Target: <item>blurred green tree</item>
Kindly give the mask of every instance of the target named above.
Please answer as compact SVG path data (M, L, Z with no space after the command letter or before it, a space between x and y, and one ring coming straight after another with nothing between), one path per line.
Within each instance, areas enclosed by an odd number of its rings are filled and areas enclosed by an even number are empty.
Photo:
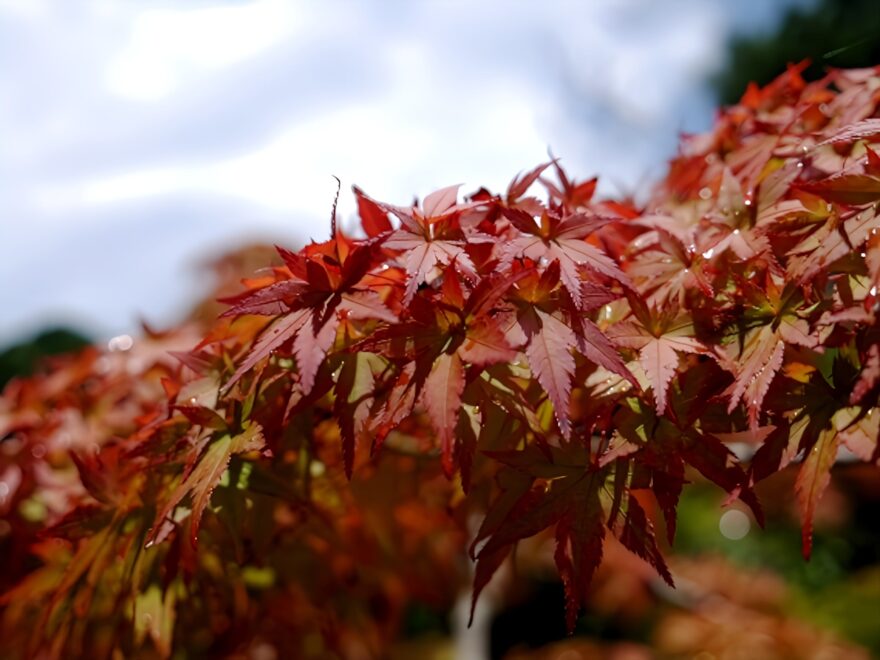
M0 352L0 389L15 376L28 375L32 373L41 359L48 356L61 354L77 350L89 345L91 341L84 335L74 330L67 328L54 328L43 331L31 339L20 342Z
M759 36L745 35L735 37L730 44L729 60L724 70L714 78L713 84L721 104L727 105L735 103L741 96L748 83L752 81L764 86L778 75L788 64L808 59L811 63L804 74L807 79L818 79L829 66L847 68L873 66L880 62L880 3L876 0L820 0L814 7L791 9L777 31Z

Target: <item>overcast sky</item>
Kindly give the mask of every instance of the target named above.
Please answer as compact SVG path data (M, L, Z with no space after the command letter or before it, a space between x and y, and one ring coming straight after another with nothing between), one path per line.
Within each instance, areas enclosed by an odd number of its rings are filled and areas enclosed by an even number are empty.
M658 0L362 2L255 0L246 1L0 0L0 284L3 306L0 345L50 324L64 321L102 338L135 329L140 317L158 325L172 323L207 286L195 264L240 241L259 237L291 245L327 236L336 175L342 179L341 216L353 215L352 182L383 201L402 203L454 182L500 189L518 172L545 160L549 147L578 178L598 174L605 194L638 190L661 175L681 132L705 130L712 121L714 101L705 81L724 64L726 42L731 33L769 30L788 6L810 4L812 0Z

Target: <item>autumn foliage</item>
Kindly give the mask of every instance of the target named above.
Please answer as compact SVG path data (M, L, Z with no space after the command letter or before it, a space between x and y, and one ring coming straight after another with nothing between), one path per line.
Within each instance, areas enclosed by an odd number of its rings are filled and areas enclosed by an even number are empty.
M472 559L474 600L520 541L544 534L555 535L555 563L566 590L568 628L574 627L610 536L650 565L665 582L675 583L660 550L675 537L677 503L690 475L697 472L763 519L754 485L793 462L800 462L795 491L803 516L803 552L810 556L813 514L841 448L876 464L880 426L880 306L880 154L880 69L833 72L809 84L792 68L764 90L751 87L738 105L722 110L711 133L686 138L667 175L646 202L595 199L596 180L573 181L555 159L519 176L501 194L482 189L462 198L454 185L406 207L380 203L355 187L361 226L358 236L344 235L332 220L331 239L293 252L280 247L278 263L246 280L216 323L147 336L126 352L89 351L56 364L44 375L11 383L0 402L0 512L5 516L2 641L3 651L54 656L188 652L242 654L268 644L296 655L382 655L412 599L450 604L468 580L465 557Z

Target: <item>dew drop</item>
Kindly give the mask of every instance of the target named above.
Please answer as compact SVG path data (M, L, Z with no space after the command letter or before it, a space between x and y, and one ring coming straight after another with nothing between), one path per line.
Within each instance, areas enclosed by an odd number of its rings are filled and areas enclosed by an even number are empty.
M861 258L865 258L866 257L866 253L864 252L860 252L860 256Z
M39 459L43 458L46 454L46 447L42 444L36 444L31 448L31 453L34 458Z
M751 525L749 518L745 513L736 509L732 509L725 512L721 517L719 521L719 532L726 538L730 540L739 540L745 537L749 533Z
M804 167L804 163L803 162L799 162L798 161L797 166L799 169Z
M711 259L714 253L714 248L711 248L702 253L702 256L706 259Z
M733 232L734 235L738 235L740 234L740 230L739 229L735 229Z
M545 267L550 263L548 258L542 256L539 260L539 265L543 267Z
M877 294L877 289L876 285L870 288L869 292L871 296L876 296Z
M189 404L192 405L197 405L197 401L198 402L196 397L191 397L189 400Z
M123 334L111 338L108 342L107 346L109 351L127 351L131 349L133 345L133 340L131 336L127 334Z
M708 187L702 187L699 192L699 197L704 200L710 199L712 195L711 189Z

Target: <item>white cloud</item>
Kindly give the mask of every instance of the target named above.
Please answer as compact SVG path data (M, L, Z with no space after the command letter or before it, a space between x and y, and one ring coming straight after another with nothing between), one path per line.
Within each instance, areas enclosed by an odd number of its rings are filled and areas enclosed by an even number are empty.
M145 9L133 17L129 43L119 54L111 59L106 72L106 82L110 91L125 98L146 101L158 101L203 72L216 70L257 55L284 39L295 38L297 32L306 28L308 4L297 5L281 0L259 0L248 4L211 6L184 9L176 8Z

